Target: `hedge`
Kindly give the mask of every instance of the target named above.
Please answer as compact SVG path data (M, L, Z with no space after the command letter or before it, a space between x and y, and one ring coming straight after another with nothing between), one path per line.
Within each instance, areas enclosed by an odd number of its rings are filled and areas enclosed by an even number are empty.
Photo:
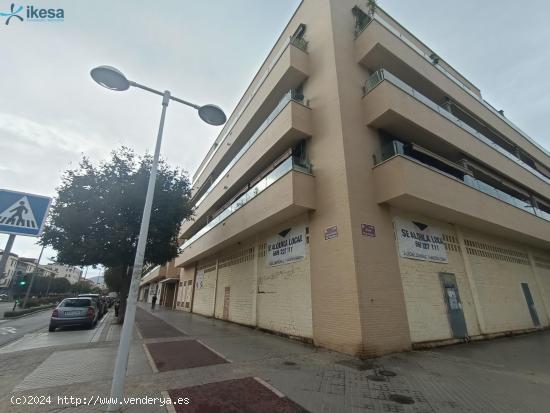
M12 311L8 311L4 312L4 318L11 318L43 310L53 308L57 305L54 303L55 304L51 304L39 306L31 308L24 309Z

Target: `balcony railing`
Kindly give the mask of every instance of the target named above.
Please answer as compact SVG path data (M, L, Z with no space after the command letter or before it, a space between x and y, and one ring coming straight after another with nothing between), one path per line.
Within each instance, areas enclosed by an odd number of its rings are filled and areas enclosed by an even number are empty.
M303 103L304 96L291 89L292 91L287 92L275 108L251 137L233 158L230 162L211 184L209 186L203 195L199 198L195 204L197 208L205 199L208 195L230 170L242 157L261 135L291 100L299 103Z
M434 102L419 92L385 69L380 69L369 76L365 84L365 94L367 94L384 80L386 80L406 93L438 113L445 117L459 127L477 139L483 142L542 180L550 185L550 179L500 146L495 143L487 137L459 119L443 107Z
M208 223L182 245L183 250L195 241L227 218L268 188L280 179L288 172L292 170L302 171L300 172L310 173L310 170L307 166L301 165L295 162L292 156L285 160L272 171L258 182Z
M370 20L365 23L361 30L362 32L367 27L372 20L376 20L379 23L391 33L403 41L408 46L431 64L435 68L438 70L467 93L518 133L544 153L545 155L550 156L550 152L540 145L525 132L498 111L489 103L475 93L462 81L455 76L442 66L433 61L433 54L428 54L417 46L383 18L379 14L375 13ZM356 32L356 36L360 35Z
M498 199L506 203L545 220L550 221L550 214L533 205L531 199L522 199L505 192L487 183L468 174L459 172L465 170L460 166L456 164L456 170L457 174L452 174L424 161L412 155L404 149L408 146L397 140L392 142L392 145L385 145L386 149L383 154L380 163L394 156L403 156L446 175L450 178L458 180L472 188ZM445 163L451 167L452 163L450 160ZM461 180L456 176L462 176Z
M247 97L244 97L240 109L231 115L228 123L225 127L225 132L220 139L217 139L194 175L192 180L195 184L196 179L200 176L217 151L222 145L225 140L258 91L274 67L289 45L293 45L307 53L308 42L302 38L293 36L290 36L281 47L275 56L274 56L269 65L258 80L255 87L250 92Z

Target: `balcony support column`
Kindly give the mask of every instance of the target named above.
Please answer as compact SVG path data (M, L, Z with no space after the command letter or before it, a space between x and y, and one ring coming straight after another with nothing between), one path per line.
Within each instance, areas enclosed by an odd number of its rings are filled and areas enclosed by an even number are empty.
M550 297L546 297L544 289L542 288L542 284L540 278L540 276L537 270L533 254L530 250L527 251L529 260L534 276L537 288L540 294L543 304L547 318L550 323L550 310L549 306L547 302Z
M480 334L485 334L487 330L482 310L480 299L477 290L474 277L473 276L473 272L468 254L467 249L462 231L458 225L454 225L455 230L459 243L466 273L470 290L473 300L477 323L479 328Z

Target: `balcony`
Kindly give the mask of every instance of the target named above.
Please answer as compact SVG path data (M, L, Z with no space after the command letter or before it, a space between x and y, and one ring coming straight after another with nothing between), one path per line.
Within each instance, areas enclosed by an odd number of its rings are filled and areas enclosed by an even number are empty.
M314 177L304 168L295 164L292 157L285 160L270 173L262 179L183 244L181 253L176 259L176 266L180 267L214 253L223 248L246 238L256 232L277 224L307 211L315 209L315 196Z
M373 74L367 81L364 100L365 120L366 124L402 136L406 136L419 145L432 149L436 148L443 153L452 149L455 152L460 151L505 174L517 182L546 197L550 195L550 179L514 156L468 125L457 118L445 109L423 95L386 70L381 70Z
M179 235L184 237L195 228L206 213L212 209L227 194L251 181L258 173L266 168L270 162L288 148L293 146L303 139L312 135L311 109L304 105L301 98L289 91L273 111L218 176L205 191L201 197L196 201L194 219L184 222Z
M375 166L373 170L377 203L388 204L398 208L416 212L441 220L477 229L492 234L534 244L542 248L550 248L550 213L544 218L535 215L535 211L527 205L518 203L505 194L500 194L493 188L477 180L469 178L463 181L409 157L397 155Z
M230 117L218 137L193 176L193 195L200 197L205 185L212 176L216 177L243 144L254 132L277 104L286 92L299 86L309 75L309 58L306 44L302 39L289 38L275 54L263 71L258 74Z
M173 260L162 266L158 265L154 267L143 276L140 282L140 286L147 284L151 282L156 282L160 281L164 279L179 279L180 269L176 267Z
M384 68L390 71L405 82L414 87L433 100L442 101L446 95L478 117L481 122L488 125L538 160L541 164L548 164L550 160L550 154L518 127L481 97L479 90L437 56L429 49L414 37L389 19L376 14L357 36L355 48L357 62L372 72Z
M149 271L141 278L140 285L141 286L145 285L152 282L157 282L165 278L166 276L166 267L164 266L157 265Z

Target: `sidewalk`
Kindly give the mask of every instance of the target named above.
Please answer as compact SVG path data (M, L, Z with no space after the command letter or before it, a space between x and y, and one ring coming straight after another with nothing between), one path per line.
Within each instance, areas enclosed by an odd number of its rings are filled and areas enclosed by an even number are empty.
M153 312L141 304L138 310L125 391L125 396L189 398L190 404L168 409L157 404L124 407L127 412L352 412L522 412L545 412L550 402L550 332L455 346L431 351L403 353L364 362L342 354L321 349L238 325L183 312L158 309ZM112 324L104 328L98 342L26 350L0 354L0 412L73 412L104 411L106 406L12 406L10 396L37 395L90 397L94 395L108 397L120 326Z
M240 378L255 377L259 378L308 411L319 412L544 412L550 403L550 331L524 336L456 346L430 351L405 353L379 358L365 363L343 354L321 349L238 325L183 312L158 309L152 315L174 327L185 335L172 339L145 340L145 342L180 342L170 350L181 355L184 341L195 339L228 362L220 364L158 373L159 381L171 389ZM150 308L143 306L142 310L150 313ZM187 353L191 359L193 353Z

